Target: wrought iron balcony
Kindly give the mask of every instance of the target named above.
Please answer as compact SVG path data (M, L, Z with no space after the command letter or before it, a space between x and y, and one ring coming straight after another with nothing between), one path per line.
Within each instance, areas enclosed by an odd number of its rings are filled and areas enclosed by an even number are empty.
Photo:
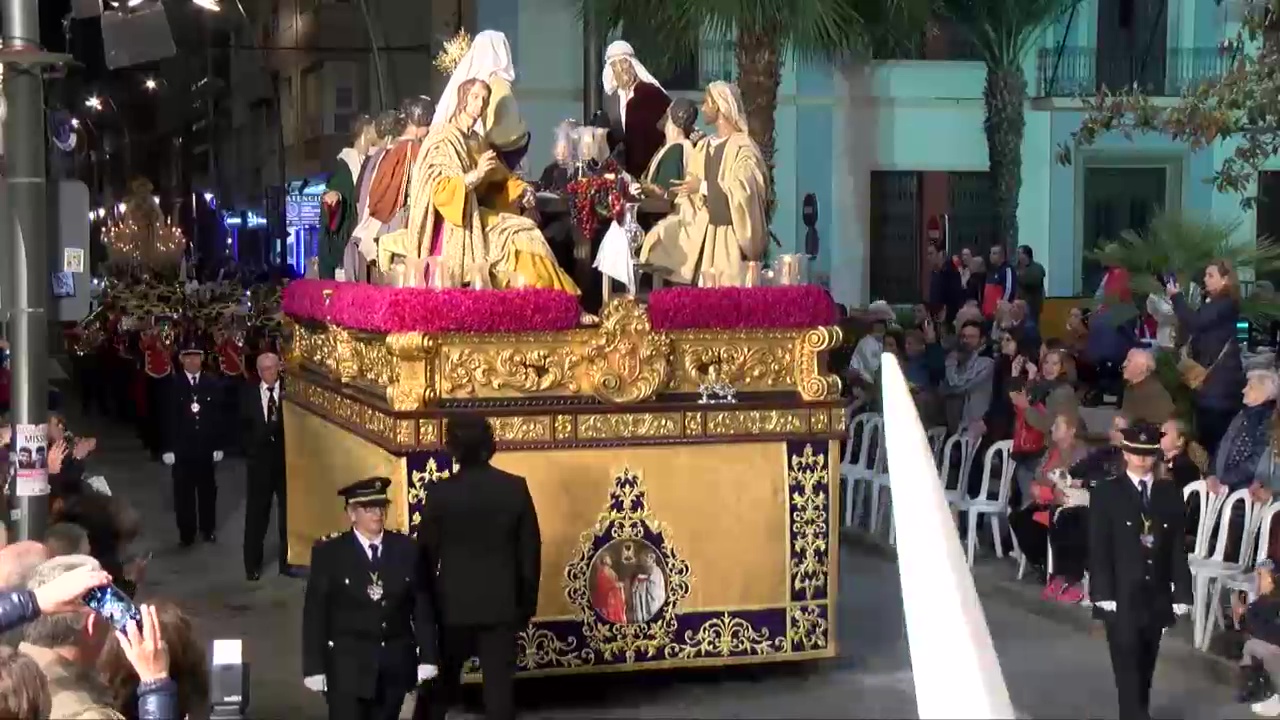
M1104 88L1117 91L1135 86L1147 95L1170 97L1179 96L1206 81L1222 76L1231 65L1231 54L1216 47L1184 48L1152 48L1150 53L1127 48L1111 49L1068 46L1041 50L1038 56L1038 78L1037 97L1066 97L1095 94Z

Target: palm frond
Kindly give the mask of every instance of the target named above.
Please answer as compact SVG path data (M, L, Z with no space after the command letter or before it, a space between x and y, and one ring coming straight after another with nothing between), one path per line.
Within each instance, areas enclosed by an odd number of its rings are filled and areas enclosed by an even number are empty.
M1261 277L1280 269L1280 246L1269 239L1259 239L1256 244L1235 242L1234 238L1242 223L1238 221L1224 223L1185 217L1177 213L1167 211L1158 214L1144 231L1124 230L1120 237L1088 255L1105 266L1123 267L1130 272L1130 285L1135 297L1163 293L1158 277L1173 274L1183 288L1198 281L1205 268L1214 260L1225 260L1232 265L1236 273ZM1241 313L1252 320L1280 318L1280 299L1251 295L1241 301Z
M1063 18L1074 8L1081 4L1082 0L938 0L937 13L969 36L989 66L1002 67L1020 67L1027 54L1046 28Z

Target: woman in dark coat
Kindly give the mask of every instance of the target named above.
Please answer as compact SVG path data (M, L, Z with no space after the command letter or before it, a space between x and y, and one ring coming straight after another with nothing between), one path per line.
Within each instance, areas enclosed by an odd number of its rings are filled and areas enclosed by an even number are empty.
M1194 403L1196 436L1211 457L1217 450L1224 433L1241 406L1245 377L1239 346L1236 338L1237 324L1240 314L1238 279L1230 263L1224 260L1216 260L1207 266L1204 273L1205 298L1199 308L1191 309L1176 281L1170 282L1166 289L1178 319L1180 341L1187 343L1187 356L1208 371L1200 387L1195 390Z

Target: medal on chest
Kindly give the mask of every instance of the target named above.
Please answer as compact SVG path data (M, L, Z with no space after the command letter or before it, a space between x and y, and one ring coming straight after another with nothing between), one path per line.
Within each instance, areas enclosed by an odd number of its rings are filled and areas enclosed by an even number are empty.
M1154 546L1154 537L1152 533L1152 523L1150 519L1143 515L1142 522L1142 531L1139 539L1145 548L1150 549Z
M193 399L190 407L191 413L197 415L200 413L201 407L197 399Z
M378 572L370 572L370 581L367 587L367 593L370 599L376 602L380 600L383 596L383 586Z

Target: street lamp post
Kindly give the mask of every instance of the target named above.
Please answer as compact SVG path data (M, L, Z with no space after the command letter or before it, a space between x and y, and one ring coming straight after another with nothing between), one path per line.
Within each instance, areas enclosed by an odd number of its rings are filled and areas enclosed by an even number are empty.
M49 331L46 311L50 296L47 248L47 194L42 67L63 61L64 57L43 52L40 46L39 0L4 0L0 7L0 24L3 28L4 92L7 110L4 120L5 156L5 194L0 231L10 245L8 275L10 342L12 350L11 400L15 447L10 473L10 498L16 498L14 536L23 540L42 538L49 512L47 468L18 466L21 448L26 447L32 458L47 454Z
M85 107L94 112L102 111L103 107L103 97L115 113L123 134L125 145L125 175L124 182L126 187L132 178L132 144L127 121L110 95L101 96L91 95L85 102Z

